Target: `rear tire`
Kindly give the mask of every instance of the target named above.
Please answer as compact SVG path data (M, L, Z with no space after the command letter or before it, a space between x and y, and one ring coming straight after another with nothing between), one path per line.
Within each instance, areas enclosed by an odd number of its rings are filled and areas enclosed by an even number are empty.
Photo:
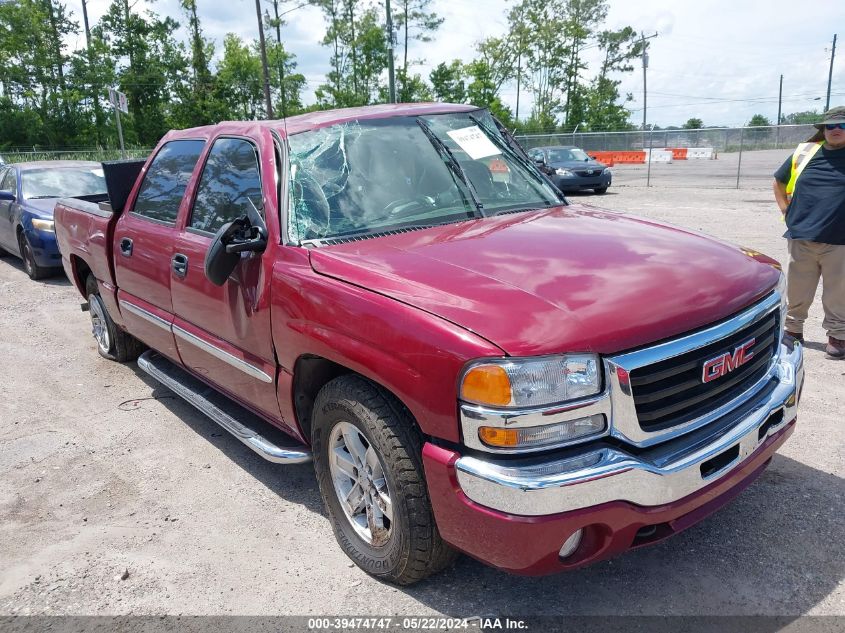
M22 231L18 237L20 254L24 264L25 271L32 280L38 280L49 276L53 271L49 268L39 266L35 261L33 251Z
M323 387L315 401L312 431L312 446L318 483L337 541L349 557L364 571L378 578L401 585L415 583L443 569L455 560L457 553L442 540L436 525L425 480L421 457L422 438L410 413L392 394L360 376L346 375L333 380Z
M594 189L594 192L597 194L602 195L606 193L608 189L608 187L600 187L602 188L598 188Z
M145 350L142 343L116 326L100 296L96 280L93 275L89 275L86 280L86 288L92 325L92 333L96 341L99 354L107 359L122 363L134 360Z

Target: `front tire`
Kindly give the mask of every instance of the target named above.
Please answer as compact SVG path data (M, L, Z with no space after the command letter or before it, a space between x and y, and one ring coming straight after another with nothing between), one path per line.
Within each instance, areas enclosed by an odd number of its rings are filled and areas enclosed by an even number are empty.
M608 187L600 187L602 188L598 188L594 189L594 192L597 194L602 195L606 193L608 189Z
M32 280L39 280L51 275L51 269L46 267L42 267L37 264L34 258L34 253L23 232L21 232L18 237L20 255L23 261L25 271Z
M117 327L110 315L99 293L98 285L93 275L89 275L86 280L86 291L91 319L92 333L96 342L99 354L106 359L118 362L128 362L136 359L144 349L143 345L135 338Z
M422 439L412 417L405 407L386 391L361 376L347 375L331 380L319 393L315 402L312 430L312 446L318 483L337 541L350 558L363 570L378 578L402 585L415 583L443 569L453 561L457 554L441 538L435 522L424 475L421 457Z

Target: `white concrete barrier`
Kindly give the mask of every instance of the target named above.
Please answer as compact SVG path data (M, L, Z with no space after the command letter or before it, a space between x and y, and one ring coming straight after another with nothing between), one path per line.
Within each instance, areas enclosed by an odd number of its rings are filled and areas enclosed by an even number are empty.
M713 159L713 147L708 148L689 148L687 152L687 156L688 160L692 160Z
M673 163L673 154L671 151L663 149L655 149L651 150L647 149L644 149L645 155L645 161L649 163L649 154L651 154L650 162L655 163Z

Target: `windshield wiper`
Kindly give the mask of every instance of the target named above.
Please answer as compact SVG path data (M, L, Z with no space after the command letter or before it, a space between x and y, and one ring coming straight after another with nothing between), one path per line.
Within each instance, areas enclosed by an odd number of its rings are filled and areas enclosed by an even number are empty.
M429 124L419 117L415 120L425 135L441 156L445 158L450 171L465 184L475 206L478 212L481 216L485 216L483 205L479 198L474 186L464 171L462 167L446 144L434 133Z
M467 115L495 145L502 151L517 160L529 173L535 180L542 184L550 187L553 193L557 196L560 201L567 203L566 199L553 183L538 171L533 163L507 144L484 123L477 117L472 114Z

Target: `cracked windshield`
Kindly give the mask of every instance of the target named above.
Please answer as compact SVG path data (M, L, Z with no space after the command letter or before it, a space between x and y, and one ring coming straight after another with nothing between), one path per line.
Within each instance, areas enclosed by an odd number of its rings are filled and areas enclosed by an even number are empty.
M398 229L430 226L523 209L540 208L562 204L562 198L536 170L531 162L512 150L487 111L477 110L472 112L355 121L289 136L291 172L289 239L296 242L381 233Z

